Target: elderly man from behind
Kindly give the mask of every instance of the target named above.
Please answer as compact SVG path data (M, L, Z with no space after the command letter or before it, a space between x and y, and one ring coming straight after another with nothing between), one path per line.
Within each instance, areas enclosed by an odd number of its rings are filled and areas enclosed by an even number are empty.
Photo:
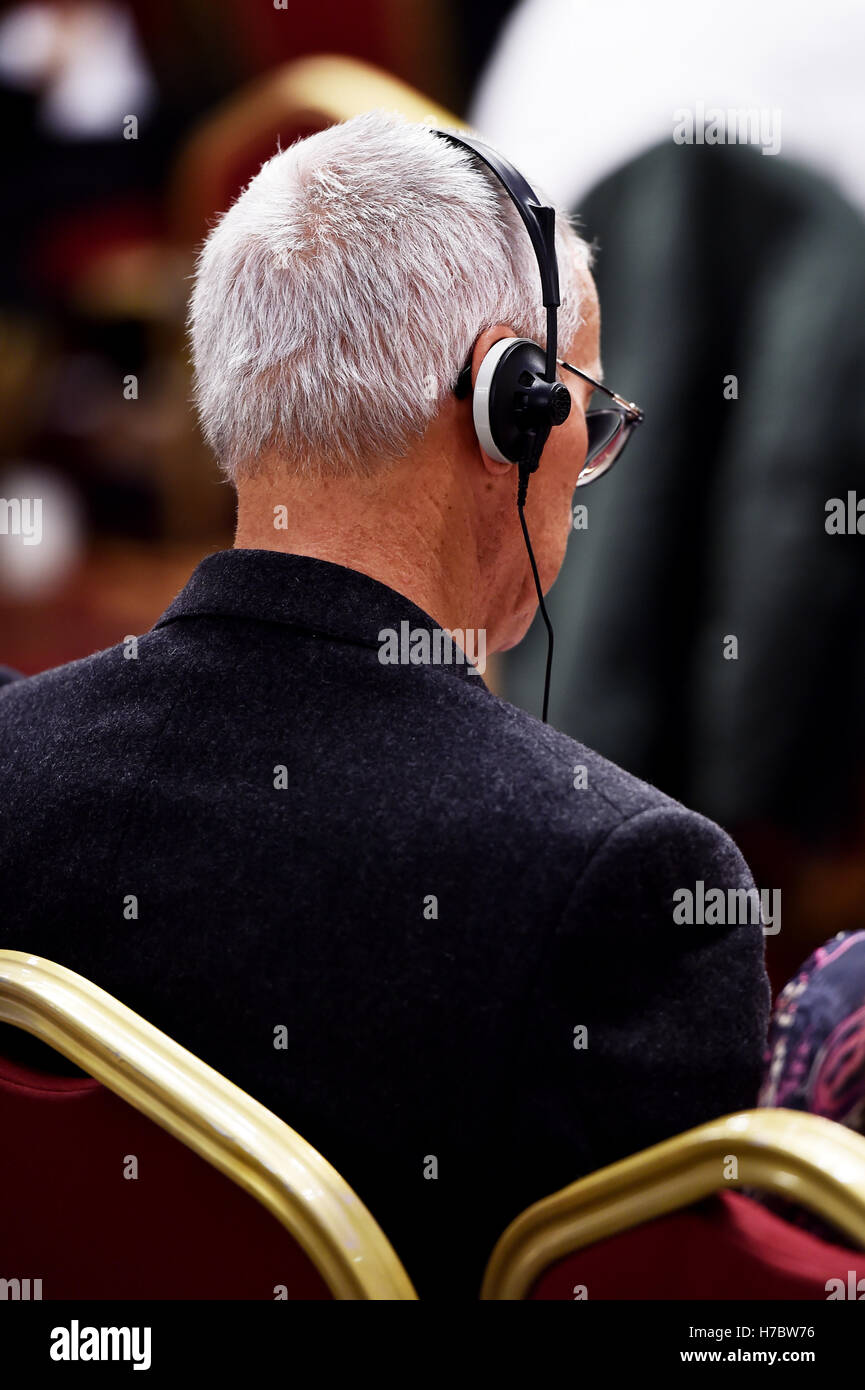
M519 643L538 606L516 508L516 470L481 446L470 397L452 389L467 361L474 387L482 361L500 339L545 339L537 266L524 225L498 183L475 158L423 127L376 112L319 133L270 159L210 234L199 261L190 305L197 401L205 432L237 494L236 548L206 556L164 615L142 638L2 689L0 751L4 768L0 852L7 888L0 944L49 956L95 980L281 1115L342 1172L384 1227L423 1296L473 1298L495 1237L526 1204L602 1165L756 1099L769 1003L760 925L678 926L672 894L689 886L752 887L744 860L722 830L490 692L476 659ZM556 580L570 528L573 486L586 454L589 383L569 374L570 416L550 434L524 510L544 591ZM559 217L560 351L590 377L599 374L599 313L585 246ZM464 636L455 648L437 640L443 631Z

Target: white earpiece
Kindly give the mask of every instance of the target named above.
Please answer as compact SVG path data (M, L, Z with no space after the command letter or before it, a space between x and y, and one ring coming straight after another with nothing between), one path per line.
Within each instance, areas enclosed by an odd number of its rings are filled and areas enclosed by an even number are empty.
M490 390L496 368L503 354L517 339L507 336L494 343L481 362L473 394L473 419L477 436L483 450L490 458L503 463L511 462L498 448L492 435L490 416Z

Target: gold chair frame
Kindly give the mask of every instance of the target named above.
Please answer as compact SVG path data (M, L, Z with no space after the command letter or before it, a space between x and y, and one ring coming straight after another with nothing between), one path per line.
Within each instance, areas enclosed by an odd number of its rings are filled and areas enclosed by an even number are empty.
M208 220L220 212L221 176L268 132L274 136L287 124L321 129L378 108L398 112L408 120L461 129L464 121L402 80L368 63L348 57L316 54L281 66L241 88L202 120L186 142L174 171L172 198L176 234L182 245L196 244L206 229Z
M514 1220L497 1242L485 1272L481 1294L483 1300L523 1300L541 1274L557 1260L599 1241L699 1201L723 1189L749 1187L767 1190L808 1208L830 1222L860 1247L865 1249L865 1138L832 1121L806 1113L782 1109L762 1109L735 1113L696 1128L589 1175L529 1207ZM736 1178L724 1177L736 1159Z
M318 1269L336 1299L415 1300L417 1296L401 1263L375 1219L337 1171L305 1140L261 1104L102 989L59 964L23 952L4 950L0 952L0 1020L29 1031L164 1129L260 1202L291 1234Z
M23 952L1 950L0 955L0 1020L32 1033L163 1128L259 1201L291 1234L309 1256L337 1299L414 1300L417 1296L397 1255L371 1214L339 1174L309 1143L262 1105L102 989L63 966ZM690 1205L726 1188L759 1187L811 1209L865 1250L865 1138L829 1120L798 1111L765 1109L737 1113L703 1125L590 1175L531 1206L512 1222L496 1244L484 1277L482 1300L524 1299L538 1277L558 1259L638 1225ZM736 1177L724 1177L733 1159Z

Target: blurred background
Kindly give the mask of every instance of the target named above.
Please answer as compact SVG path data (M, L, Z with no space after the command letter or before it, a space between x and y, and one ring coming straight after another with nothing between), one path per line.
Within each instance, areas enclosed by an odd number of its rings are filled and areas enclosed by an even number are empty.
M782 890L782 931L767 941L771 974L780 985L820 940L865 923L865 577L855 504L865 493L865 170L861 152L865 7L843 0L808 7L799 0L708 0L698 8L665 0L327 0L153 0L122 4L50 1L0 5L0 108L7 152L0 274L0 499L43 499L39 544L0 522L0 662L28 674L86 655L152 625L205 552L232 544L233 499L204 448L192 412L183 316L193 256L208 227L278 145L368 108L402 109L408 117L471 122L578 219L596 249L606 379L648 416L619 467L574 499L586 507L550 604L558 638L550 718L559 727L726 826L742 846L759 887ZM539 710L544 646L538 627L497 667L494 682L509 700ZM828 533L826 504L842 498L853 527ZM747 140L732 140L730 111L754 112Z

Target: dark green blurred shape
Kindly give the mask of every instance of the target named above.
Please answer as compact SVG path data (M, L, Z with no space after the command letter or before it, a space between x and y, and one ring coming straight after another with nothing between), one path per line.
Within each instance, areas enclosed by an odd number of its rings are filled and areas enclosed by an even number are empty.
M834 190L811 172L744 146L676 146L671 142L640 157L596 188L580 210L587 238L597 239L605 379L644 408L647 420L612 473L574 497L589 508L589 529L575 532L550 607L557 638L550 722L728 827L761 819L818 839L845 825L862 778L865 669L865 536L826 534L826 501L852 491L865 495L865 224ZM505 694L531 711L539 711L544 657L544 635L537 621L524 644L503 659ZM723 639L738 637L738 660L723 659ZM724 400L724 382L732 374L738 379L738 399Z

